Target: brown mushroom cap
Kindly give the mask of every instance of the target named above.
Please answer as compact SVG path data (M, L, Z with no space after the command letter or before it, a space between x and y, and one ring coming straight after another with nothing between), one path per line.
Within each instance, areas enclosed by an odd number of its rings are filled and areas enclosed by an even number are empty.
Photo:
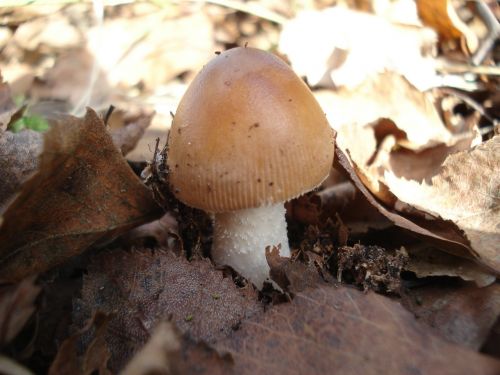
M334 133L328 124L326 116L308 88L286 63L274 55L257 49L240 47L223 52L207 64L191 83L180 103L174 118L169 138L168 163L171 187L178 199L190 206L213 212L223 212L255 207L267 204L287 201L315 188L327 177L332 163L334 151Z

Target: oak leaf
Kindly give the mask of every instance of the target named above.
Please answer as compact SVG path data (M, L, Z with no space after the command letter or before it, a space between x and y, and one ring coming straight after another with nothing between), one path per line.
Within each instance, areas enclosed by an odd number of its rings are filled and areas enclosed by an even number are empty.
M496 136L490 140L470 150L457 153L449 156L444 162L440 171L429 180L425 180L421 182L397 177L391 172L385 172L385 178L390 189L398 198L402 202L443 219L453 221L465 234L477 256L478 260L500 273L500 205L498 201L500 189L500 136Z
M89 109L85 117L81 119L70 116L55 123L46 134L38 172L24 184L20 193L4 214L4 221L0 231L0 280L15 281L31 274L45 271L99 242L107 241L132 228L154 219L160 215L160 210L149 191L130 168L114 145L102 121L95 112Z

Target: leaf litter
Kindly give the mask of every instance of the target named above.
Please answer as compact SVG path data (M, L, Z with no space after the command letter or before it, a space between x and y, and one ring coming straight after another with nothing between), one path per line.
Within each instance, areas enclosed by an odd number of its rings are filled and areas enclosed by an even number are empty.
M215 345L218 350L230 353L234 361L233 373L309 373L313 374L329 372L333 368L345 374L390 372L395 373L405 373L409 371L437 372L445 374L496 373L500 362L460 348L438 338L427 328L414 320L411 314L398 304L372 292L367 294L342 285L323 283L296 293L292 302L275 306L271 310L242 322L240 329Z
M499 363L480 354L493 340L499 310L494 266L495 202L472 198L485 192L483 187L463 199L471 210L479 205L492 224L485 235L466 233L470 223L443 213L442 204L453 201L456 207L464 206L453 190L441 188L458 175L464 184L470 180L457 165L470 159L474 178L495 183L479 170L476 152L495 132L498 103L494 89L496 52L490 49L478 6L447 8L441 26L421 19L434 30L422 27L418 14L452 2L390 1L337 2L344 7L317 2L296 7L265 0L251 3L169 4L137 3L103 7L103 18L86 4L0 9L4 22L0 34L2 73L12 85L1 86L0 119L11 122L24 113L42 117L58 130L62 122L78 122L81 131L90 115L102 132L90 143L85 135L76 155L85 154L84 163L71 161L43 170L56 138L54 129L28 143L29 131L0 134L0 150L11 150L0 162L14 168L1 168L0 190L5 212L0 221L0 259L7 265L0 275L8 282L41 271L44 294L32 308L41 324L33 342L20 353L15 349L31 332L21 331L7 348L12 358L43 374L52 362L52 373L115 373L118 368L131 374L164 373L298 372L323 373L334 368L348 373L385 372L494 373ZM292 261L278 257L272 248L268 256L273 278L285 294L267 289L258 295L240 276L227 269L215 269L209 260L212 229L209 216L178 203L160 183L169 184L157 154L145 173L147 189L134 174L122 156L132 157L135 174L139 174L145 155L152 155L156 137L165 137L165 127L188 83L213 52L244 44L269 50L278 47L298 73L305 75L316 94L338 136L336 170L318 191L286 204ZM65 167L73 162L75 176L83 177L71 197L60 183L41 193L37 176L71 174ZM88 110L86 120L65 117L55 112L83 113L87 104L104 113L111 103L128 112L115 111L103 121ZM109 201L123 182L118 175L134 186L120 199ZM68 281L67 286L56 299L53 291ZM463 30L450 38L443 37L455 27ZM50 143L42 153L42 138L51 136ZM24 241L19 251L3 249ZM470 47L477 36L479 56ZM67 30L63 38L53 39L58 30ZM23 211L13 210L23 199ZM31 351L42 352L25 361ZM490 270L476 262L486 260ZM105 157L108 169L98 161ZM21 103L23 113L12 103Z
M470 242L472 247L478 254L478 260L498 272L500 271L500 250L498 245L500 241L500 206L498 201L500 190L500 137L496 136L471 150L460 152L450 156L445 160L439 173L431 178L430 182L425 181L421 183L397 177L390 172L386 172L386 178L388 186L401 202L407 203L432 214L437 215L445 220L452 220L463 231Z
M121 233L159 216L160 211L149 191L134 174L113 144L103 122L94 111L89 110L83 120L71 117L56 124L45 135L45 151L42 155L38 172L24 185L22 191L4 214L4 222L0 230L0 278L4 281L15 281L31 274L45 271L97 243L111 239Z
M260 312L262 308L252 287L237 288L231 278L224 278L222 272L215 269L208 260L196 260L188 261L184 258L162 250L136 249L126 251L117 249L97 256L90 266L88 275L84 277L81 299L75 301L74 321L79 326L91 316L92 311L97 310L115 315L111 318L106 338L111 352L111 369L120 370L138 349L146 342L157 321L164 319L170 319L182 333L187 333L193 340L202 340L208 343L228 334L245 318Z

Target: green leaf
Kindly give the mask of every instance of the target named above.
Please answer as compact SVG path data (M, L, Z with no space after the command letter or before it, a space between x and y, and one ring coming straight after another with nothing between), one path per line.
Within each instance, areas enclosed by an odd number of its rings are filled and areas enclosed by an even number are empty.
M12 125L11 130L14 132L18 132L24 129L30 129L39 132L43 132L49 129L49 125L47 121L43 118L39 116L35 115L30 115L28 116L24 116L19 119Z

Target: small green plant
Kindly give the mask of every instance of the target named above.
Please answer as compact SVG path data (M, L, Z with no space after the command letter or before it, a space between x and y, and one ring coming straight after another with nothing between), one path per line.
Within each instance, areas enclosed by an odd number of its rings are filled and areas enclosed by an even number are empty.
M46 119L40 116L36 115L29 115L25 114L11 125L11 130L15 133L25 129L30 129L38 132L42 132L49 129L49 125Z

